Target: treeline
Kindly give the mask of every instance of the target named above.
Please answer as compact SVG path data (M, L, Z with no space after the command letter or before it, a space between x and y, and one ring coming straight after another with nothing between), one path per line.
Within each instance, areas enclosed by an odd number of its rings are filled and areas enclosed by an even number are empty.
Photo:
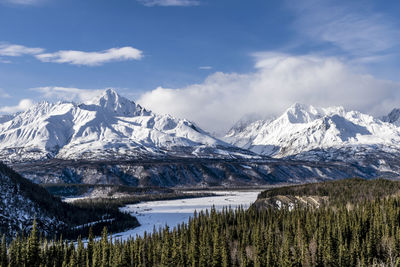
M138 195L155 194L159 194L174 193L174 189L159 187L139 187L120 185L96 184L41 184L40 186L44 187L48 191L53 195L62 197L79 196L89 192L89 191L98 189L107 190L108 192L108 196L111 196L117 193L134 194Z
M104 230L101 240L95 241L91 235L86 248L80 240L75 244L60 240L47 241L38 237L35 229L27 238L17 238L6 248L2 244L0 253L2 266L210 266L370 266L376 264L384 264L392 267L400 264L400 201L395 198L361 202L350 211L346 207L317 209L300 208L291 210L267 208L263 213L251 208L246 211L240 208L235 211L228 209L218 212L214 210L196 215L189 222L171 230L166 227L151 234L126 241L112 241Z
M373 201L374 199L398 195L400 194L400 181L394 181L383 179L366 180L359 178L354 178L352 179L347 179L323 182L291 186L280 187L267 190L259 194L258 198L269 198L281 195L286 196L325 196L329 198L329 205L340 205L348 203L356 203L367 200Z
M396 196L382 195L373 199L360 199L352 205L348 205L351 196L345 197L349 191L343 190L334 194L343 198L343 202L334 206L325 206L319 209L302 206L278 209L266 206L264 210L252 208L245 210L241 208L234 210L226 208L222 212L210 211L195 214L188 224L182 224L172 230L167 227L155 229L153 233L125 241L114 240L103 230L102 238L96 241L92 233L85 247L81 239L74 243L57 239L49 241L39 236L35 227L28 237L17 237L8 245L3 241L0 251L0 266L144 266L311 266L400 266L400 199ZM368 181L349 180L338 186L346 187L370 182ZM376 188L366 188L365 195L375 190L379 196L381 191ZM386 181L377 181L377 187L381 183L386 187Z

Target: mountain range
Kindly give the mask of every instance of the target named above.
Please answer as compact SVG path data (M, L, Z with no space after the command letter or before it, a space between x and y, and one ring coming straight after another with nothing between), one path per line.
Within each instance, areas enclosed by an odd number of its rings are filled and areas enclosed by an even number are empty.
M61 102L56 103L42 102L24 112L3 118L3 123L0 119L0 159L9 162L46 159L50 158L67 159L100 159L117 158L121 156L125 159L130 158L147 157L177 154L196 156L204 156L211 152L215 156L224 156L228 154L234 155L236 150L241 150L213 137L189 121L175 118L169 115L159 115L145 109L131 101L118 95L114 90L110 89L92 101L80 104Z
M400 151L400 109L395 109L387 116L377 118L355 111L348 111L341 107L318 108L308 105L296 104L287 109L281 116L264 120L255 120L256 116L239 122L220 140L198 127L195 123L168 115L156 114L119 95L114 90L110 89L91 101L79 104L68 102L42 102L21 113L0 117L0 159L8 163L28 178L39 183L108 183L141 186L169 186L252 185L279 182L296 182L342 178L357 176L369 178L380 176L389 177L398 177L400 172L398 156Z
M347 111L342 107L318 108L309 105L295 104L289 108L280 116L274 119L268 120L258 120L245 125L241 124L232 128L224 138L228 142L232 144L252 151L259 154L282 158L282 157L295 156L302 158L305 153L316 150L323 150L338 149L349 150L379 149L391 152L400 149L400 128L396 125L400 122L399 118L400 110L395 110L381 120L365 114L355 111Z
M269 156L276 158L322 162L345 162L352 165L370 169L370 173L378 176L397 177L400 171L398 157L400 150L400 109L395 109L388 115L381 118L375 118L357 111L348 111L341 107L318 108L310 105L297 104L290 107L280 116L274 119L253 121L246 124L241 123L233 127L223 139L228 142L239 147L250 150L258 154ZM363 177L363 173L358 175Z

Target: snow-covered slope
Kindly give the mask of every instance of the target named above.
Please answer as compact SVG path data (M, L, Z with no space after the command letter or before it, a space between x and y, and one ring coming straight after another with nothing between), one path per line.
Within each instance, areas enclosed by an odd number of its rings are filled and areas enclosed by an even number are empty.
M46 233L54 233L54 230L64 226L64 222L62 221L49 211L42 206L46 201L50 202L53 201L53 197L44 189L36 185L31 183L0 162L0 188L1 192L0 197L0 227L1 233L9 237L13 236L17 233L21 233L21 231L29 229L32 225L34 219L36 218L38 227ZM46 207L48 208L57 204L51 203L52 204L47 203Z
M21 161L29 159L59 158L64 159L98 159L160 155L167 153L182 153L197 156L203 153L212 153L216 155L226 155L230 153L223 149L231 149L231 146L211 136L187 120L178 119L171 116L154 114L131 101L118 95L114 90L109 89L96 99L87 103L80 104L59 102L55 103L42 102L25 111L7 119L2 124L0 120L0 159L11 161Z
M278 157L295 156L299 159L311 159L310 157L318 151L325 151L328 153L324 155L319 154L318 159L326 157L330 157L330 159L340 159L347 156L351 156L361 151L370 150L371 152L379 150L390 153L400 151L400 129L394 124L381 121L370 116L356 111L347 111L342 107L318 108L311 106L299 104L295 104L285 111L282 115L275 119L270 121L256 121L249 124L240 131L233 129L225 136L225 140L233 144L260 154ZM337 153L339 150L348 154ZM395 117L389 115L390 118Z

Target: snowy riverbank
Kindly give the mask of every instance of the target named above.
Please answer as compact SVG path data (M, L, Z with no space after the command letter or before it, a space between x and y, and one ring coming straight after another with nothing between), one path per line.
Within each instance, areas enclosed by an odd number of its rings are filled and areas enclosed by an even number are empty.
M142 236L146 232L151 233L154 227L157 229L166 225L172 228L183 222L188 222L189 218L193 215L194 211L198 211L209 209L214 205L217 210L221 210L224 206L230 206L233 208L240 206L247 207L255 201L261 190L259 191L222 191L210 192L218 194L218 196L207 197L187 199L170 200L145 202L126 206L120 209L121 211L129 213L137 217L141 226L124 232L112 234L114 237L124 240L137 235Z

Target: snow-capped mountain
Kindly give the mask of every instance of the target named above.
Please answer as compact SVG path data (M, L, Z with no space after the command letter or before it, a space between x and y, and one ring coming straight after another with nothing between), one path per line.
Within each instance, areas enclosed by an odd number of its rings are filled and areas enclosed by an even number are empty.
M274 120L266 121L261 120L250 123L239 131L235 128L225 136L225 141L237 146L250 150L257 153L281 158L290 156L300 159L343 159L343 157L352 157L361 151L367 151L376 152L381 151L391 153L400 151L400 129L394 124L382 121L371 116L355 111L347 111L342 107L318 108L311 106L299 104L295 104ZM398 114L394 111L388 117L388 122L395 122L398 118Z
M223 149L233 149L232 146L213 137L187 120L178 119L171 116L154 114L131 101L119 95L112 89L108 89L97 98L87 103L79 104L64 102L53 103L43 102L36 105L24 112L4 118L3 122L0 121L0 158L9 161L25 161L29 159L44 159L48 158L71 159L98 159L110 157L114 158L159 155L166 153L179 153L180 151L195 156L210 152L216 155L225 155L230 154Z
M400 109L398 108L396 108L392 110L388 115L381 118L382 121L391 123L397 125L395 126L400 126Z
M5 117L0 124L0 159L8 162L25 177L38 183L121 184L135 186L235 186L254 185L284 182L299 182L352 177L396 177L400 175L400 128L396 126L392 115L389 123L355 111L346 111L343 107L321 108L296 104L279 117L251 122L254 116L241 120L222 141L205 132L189 121L175 118L169 115L159 115L145 109L111 90L107 90L97 98L82 104L63 102L54 103L42 102L23 112Z

